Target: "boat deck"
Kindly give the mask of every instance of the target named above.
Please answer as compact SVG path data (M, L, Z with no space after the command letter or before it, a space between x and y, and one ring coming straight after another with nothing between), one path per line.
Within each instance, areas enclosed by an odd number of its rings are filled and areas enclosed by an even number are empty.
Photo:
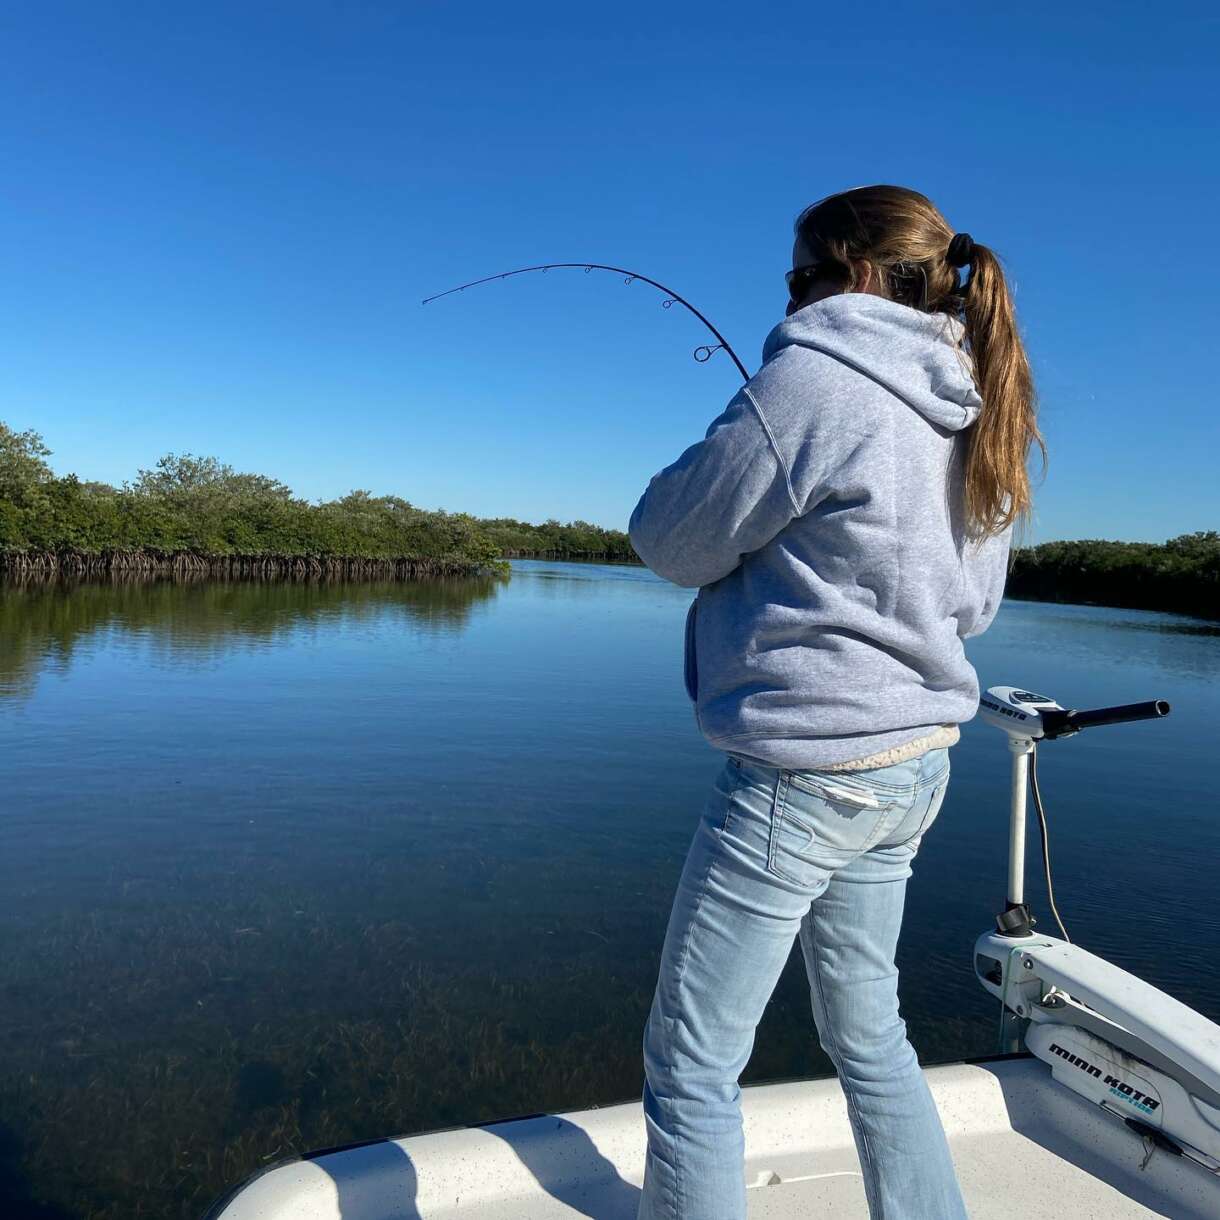
M256 1178L211 1214L218 1220L422 1220L635 1220L643 1169L645 1138L641 1106L635 1102L567 1114L550 1115L376 1142L281 1165ZM1139 1134L1058 1084L1040 1061L1025 1057L931 1068L926 1072L946 1129L969 1211L974 1220L1000 1220L1050 1209L1078 1220L1158 1216L1181 1220L1216 1220L1220 1215L1220 1179L1180 1157L1157 1149L1142 1169L1148 1148ZM833 1078L745 1087L742 1096L750 1220L784 1220L819 1216L868 1217L859 1169L841 1091Z

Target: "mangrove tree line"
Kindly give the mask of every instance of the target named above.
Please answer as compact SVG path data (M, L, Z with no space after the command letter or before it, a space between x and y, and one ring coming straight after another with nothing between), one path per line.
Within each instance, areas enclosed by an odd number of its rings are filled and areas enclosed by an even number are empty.
M403 576L501 570L500 546L470 514L423 510L401 498L354 491L337 500L313 503L296 496L289 487L269 476L239 472L214 458L170 454L121 487L54 474L47 461L50 451L36 431L18 432L0 421L0 565L11 571L194 571L260 575L324 573Z
M1162 543L1125 542L1104 540L1054 541L1015 551L1006 587L1006 596L1035 600L1092 604L1178 612L1210 618L1220 618L1220 534L1215 529L1180 535Z
M47 461L51 451L35 431L18 432L0 421L0 566L12 571L53 568L88 572L103 562L107 571L175 570L258 575L339 570L341 574L410 575L450 571L503 570L502 557L527 555L637 560L626 534L581 521L562 523L552 518L537 526L511 518L478 519L470 514L423 510L400 497L354 491L337 500L314 503L301 499L284 483L264 475L239 472L215 458L170 454L120 487L55 474Z
M245 575L328 574L389 577L502 570L504 557L531 556L639 562L626 533L582 521L530 523L507 517L480 519L469 514L424 510L397 496L376 496L360 489L334 501L308 502L273 477L239 472L214 458L169 454L121 487L55 474L47 462L50 452L36 431L17 432L0 421L0 570L165 571ZM1157 543L1091 540L1048 542L1014 551L1006 592L1009 597L1166 610L1220 619L1220 533L1207 529Z

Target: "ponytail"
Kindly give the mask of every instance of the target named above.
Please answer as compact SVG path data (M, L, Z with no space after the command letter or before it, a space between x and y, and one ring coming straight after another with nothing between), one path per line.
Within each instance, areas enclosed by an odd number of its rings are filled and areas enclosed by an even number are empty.
M854 263L863 259L878 271L887 297L922 311L945 313L964 322L963 345L982 404L978 417L966 431L964 506L966 533L980 540L1000 533L1015 523L1026 526L1032 513L1032 494L1025 460L1032 444L1040 446L1044 473L1048 453L1036 423L1035 394L1029 362L1017 328L1010 292L997 256L965 234L956 234L935 205L918 191L883 185L858 188L830 196L806 209L796 220L796 233L829 277L854 286ZM970 277L963 287L957 268L970 264Z
M1032 496L1025 458L1032 444L1039 445L1044 472L1048 453L1036 424L1034 387L1029 362L1017 328L1012 300L1000 262L991 250L974 242L971 252L971 275L962 298L966 343L972 363L976 386L984 404L969 432L964 488L966 517L972 532L984 537L999 533L1019 519L1022 526L1027 525L1032 509Z

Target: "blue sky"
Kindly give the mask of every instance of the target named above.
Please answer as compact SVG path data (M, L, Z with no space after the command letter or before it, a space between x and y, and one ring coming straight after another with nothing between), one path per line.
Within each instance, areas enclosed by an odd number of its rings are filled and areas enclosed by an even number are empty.
M57 470L120 483L167 451L202 453L285 480L302 495L330 497L356 487L399 494L422 506L536 520L581 518L621 529L649 477L700 436L739 384L722 354L703 367L689 357L705 333L645 288L576 272L523 277L421 307L420 298L466 279L538 261L585 259L622 264L671 284L709 314L753 369L766 333L782 316L793 216L811 199L864 182L893 181L928 192L952 222L1006 258L1040 388L1042 426L1051 456L1030 539L1105 537L1154 540L1219 525L1215 276L1208 262L1220 174L1217 137L1220 18L1211 6L1110 4L949 8L938 5L514 5L348 2L66 5L10 3L0 15L0 160L6 177L0 243L0 419L45 434Z

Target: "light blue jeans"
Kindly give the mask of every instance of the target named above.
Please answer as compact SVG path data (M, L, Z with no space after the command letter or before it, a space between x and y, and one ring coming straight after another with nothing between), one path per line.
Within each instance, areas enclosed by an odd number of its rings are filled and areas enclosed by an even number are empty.
M679 883L664 943L657 986L644 1034L644 1109L648 1146L639 1220L746 1220L744 1148L738 1081L752 1051L756 1028L798 935L809 979L817 1036L839 1074L857 1147L870 1214L876 1220L961 1220L966 1214L940 1119L899 1014L895 954L912 860L941 806L949 778L948 748L938 748L901 764L855 772L787 771L730 754L701 815Z

